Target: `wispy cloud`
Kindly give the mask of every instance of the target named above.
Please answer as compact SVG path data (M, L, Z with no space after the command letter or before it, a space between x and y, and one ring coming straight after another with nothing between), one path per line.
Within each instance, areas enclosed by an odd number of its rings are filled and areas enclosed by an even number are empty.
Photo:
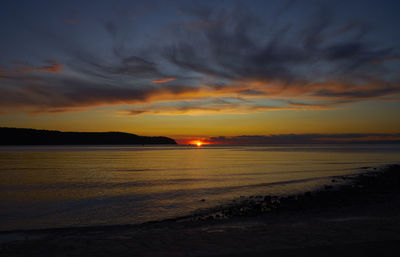
M3 75L5 76L10 75L22 74L31 72L35 71L52 73L56 74L60 73L60 72L63 67L63 65L59 63L52 61L51 61L49 65L34 67L36 66L30 66L23 64L18 65L19 67L15 69L10 70L0 69L0 76Z
M100 29L111 43L108 49L100 51L95 47L83 46L72 39L64 40L62 34L56 32L47 36L68 56L60 63L52 62L47 65L22 65L15 67L0 67L0 97L2 110L21 110L25 112L43 112L66 111L109 105L132 105L123 112L130 115L150 114L248 113L275 110L326 110L338 108L343 104L368 100L396 100L400 93L400 78L398 71L399 49L368 38L371 28L361 21L339 21L328 6L316 7L306 23L275 23L253 12L244 5L231 8L216 7L180 8L181 21L168 24L153 33L163 38L148 39L138 46L127 40L130 30L117 20L98 21ZM294 6L296 1L291 1L277 10L276 21ZM226 99L235 99L243 101L226 101ZM272 105L267 101L275 101Z
M163 78L165 79L161 79L153 80L152 83L164 83L175 80L175 78Z
M226 113L237 114L241 114L279 110L289 110L296 109L296 107L290 106L280 106L269 104L255 102L251 103L235 100L237 99L202 99L204 100L170 102L147 105L137 106L133 109L122 110L120 115L127 115L150 114L177 115L182 115L186 114L191 115L204 115Z

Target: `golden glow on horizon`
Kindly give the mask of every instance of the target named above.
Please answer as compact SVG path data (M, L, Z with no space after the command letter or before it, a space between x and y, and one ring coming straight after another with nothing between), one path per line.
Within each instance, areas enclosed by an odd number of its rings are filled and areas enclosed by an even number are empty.
M2 126L13 127L43 129L66 131L98 132L117 131L131 133L143 136L167 136L173 138L180 144L193 144L192 141L208 142L208 137L250 135L293 134L330 134L353 133L399 133L400 127L400 119L393 119L399 112L399 104L386 102L378 105L373 105L369 103L358 103L341 110L321 111L276 111L260 113L235 115L229 114L196 116L182 115L169 116L163 115L144 115L125 117L114 117L115 108L110 110L107 108L77 112L35 115L26 115L19 113L7 113L0 115L0 122Z
M192 145L199 147L200 147L204 145L211 144L209 143L204 141L198 140L193 140L189 141L183 142L183 144Z

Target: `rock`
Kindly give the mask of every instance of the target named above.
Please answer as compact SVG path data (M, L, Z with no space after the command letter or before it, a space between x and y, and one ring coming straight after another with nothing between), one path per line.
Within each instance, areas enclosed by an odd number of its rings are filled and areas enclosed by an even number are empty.
M304 196L308 198L310 198L312 195L313 194L309 191L304 194Z

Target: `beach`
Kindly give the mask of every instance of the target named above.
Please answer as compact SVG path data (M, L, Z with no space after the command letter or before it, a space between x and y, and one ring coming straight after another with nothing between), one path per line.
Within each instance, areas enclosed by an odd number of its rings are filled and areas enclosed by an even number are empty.
M135 225L84 227L9 231L0 233L1 251L0 256L396 256L400 251L400 166L392 165L379 170L369 170L360 174L332 178L334 186L327 186L322 189L297 195L279 196L270 195L245 197L229 204L215 207L197 214L166 220Z

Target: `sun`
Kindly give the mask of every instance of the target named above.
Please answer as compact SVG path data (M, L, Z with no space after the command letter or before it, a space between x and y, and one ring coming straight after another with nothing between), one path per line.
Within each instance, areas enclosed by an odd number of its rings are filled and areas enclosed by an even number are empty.
M193 141L188 141L187 144L190 145L198 147L201 147L205 145L209 145L210 144L206 141L196 140L191 140Z

